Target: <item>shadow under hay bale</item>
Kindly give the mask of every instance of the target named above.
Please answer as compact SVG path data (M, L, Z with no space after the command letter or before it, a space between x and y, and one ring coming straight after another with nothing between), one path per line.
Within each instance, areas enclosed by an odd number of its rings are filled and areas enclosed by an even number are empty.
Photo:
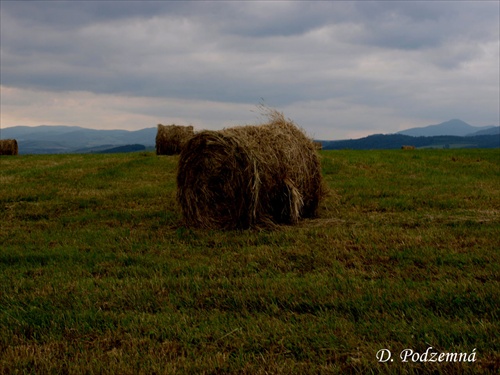
M158 124L158 127L156 139L156 155L172 155L179 154L187 141L191 138L194 134L193 126L189 126L167 125Z
M320 164L313 142L291 120L286 120L281 113L272 110L269 114L269 123L256 126L244 126L225 129L221 131L204 131L197 134L189 140L180 155L177 178L177 198L182 210L186 224L191 226L216 229L246 229L252 227L268 227L277 224L296 224L300 218L314 217L317 212L318 204L324 193Z
M0 140L0 155L18 155L18 145L17 140L13 139L6 139L4 140Z

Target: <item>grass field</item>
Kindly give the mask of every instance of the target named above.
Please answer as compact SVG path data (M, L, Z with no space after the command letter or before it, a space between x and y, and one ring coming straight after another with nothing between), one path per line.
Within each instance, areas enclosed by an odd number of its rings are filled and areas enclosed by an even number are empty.
M57 155L0 157L0 374L31 373L105 374L222 373L260 374L377 373L440 374L457 373L486 374L500 371L500 150L462 150L322 151L322 170L331 194L321 204L320 217L273 231L207 231L185 228L175 200L177 157L158 157L151 153L91 155ZM422 354L430 347L438 353L466 353L471 362L445 362L403 361L399 354L406 348ZM376 354L382 349L390 349L393 361L379 362Z

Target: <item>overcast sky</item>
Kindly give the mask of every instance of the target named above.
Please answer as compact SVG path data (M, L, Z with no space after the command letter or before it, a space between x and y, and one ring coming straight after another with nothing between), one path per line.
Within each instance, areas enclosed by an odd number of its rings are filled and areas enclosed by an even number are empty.
M416 126L424 126L458 118L476 126L499 125L500 77L500 10L498 1L239 1L2 1L0 10L1 116L1 128L19 125L76 125L90 128L135 130L154 126L158 123L192 125L197 129L213 129L262 122L257 105L262 102L283 112L317 139L357 138L376 133L390 133Z

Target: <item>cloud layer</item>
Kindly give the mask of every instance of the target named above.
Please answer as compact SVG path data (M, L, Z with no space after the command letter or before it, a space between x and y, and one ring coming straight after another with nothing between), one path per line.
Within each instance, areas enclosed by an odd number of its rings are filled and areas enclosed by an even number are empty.
M394 132L405 128L460 118L474 125L499 124L499 2L326 2L304 1L242 2L64 1L1 1L1 105L2 127L18 125L67 124L99 128L137 129L161 123L190 123L200 128L217 128L256 121L255 106L261 101L284 112L317 138L336 139L361 136L378 132Z

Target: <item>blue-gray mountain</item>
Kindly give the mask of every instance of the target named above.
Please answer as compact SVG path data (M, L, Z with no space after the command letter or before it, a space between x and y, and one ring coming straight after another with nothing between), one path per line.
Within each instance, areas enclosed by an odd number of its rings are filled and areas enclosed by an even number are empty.
M423 136L427 137L434 136L469 136L480 135L499 134L500 127L492 125L480 127L473 126L459 119L453 119L439 124L422 127L413 128L401 131L396 134L399 134L417 137Z
M401 149L403 145L412 146L419 149L431 148L436 149L463 148L500 148L500 134L479 135L470 137L448 136L415 137L399 134L376 134L364 138L351 140L329 141L321 141L324 150L340 150L344 149L361 150Z
M461 120L455 119L435 125L430 125L425 127L408 129L394 134L377 134L358 139L331 141L321 141L324 150L333 149L398 149L405 145L415 146L417 148L500 148L500 126L494 126L476 127L468 124Z
M156 127L142 129L137 131L117 130L102 130L90 129L74 126L51 126L43 125L34 127L18 126L0 129L0 139L7 139L12 138L17 140L20 154L76 153L100 152L122 146L133 145L142 145L149 148L155 146ZM343 148L362 149L399 148L404 144L415 145L419 147L500 147L500 126L474 127L460 120L451 120L443 123L420 128L415 128L402 131L396 134L380 135L375 135L356 140L322 141L324 148ZM452 139L444 139L442 136L456 136Z
M21 154L64 153L78 153L97 152L116 147L134 144L140 144L146 147L154 147L157 128L147 128L135 131L119 130L102 130L90 129L73 126L49 126L43 125L34 127L20 126L11 127L0 130L0 138L5 139L12 138L18 141L20 155Z

